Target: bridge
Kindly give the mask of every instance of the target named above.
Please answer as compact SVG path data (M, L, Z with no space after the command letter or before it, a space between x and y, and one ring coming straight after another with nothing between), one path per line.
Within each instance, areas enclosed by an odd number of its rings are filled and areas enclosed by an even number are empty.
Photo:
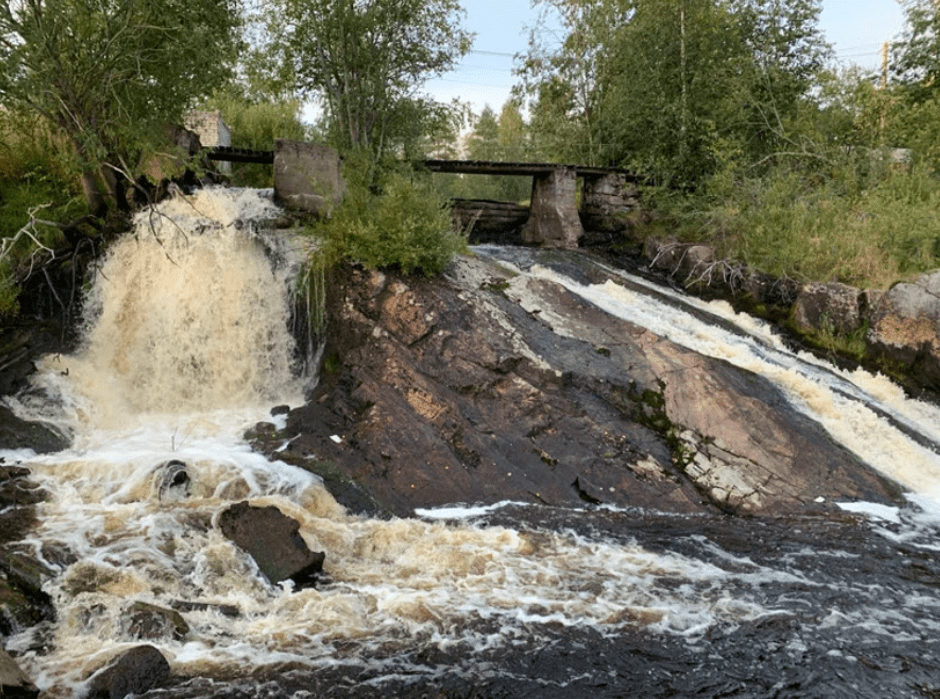
M533 176L532 193L527 217L521 229L521 242L544 247L574 249L585 234L584 223L604 229L610 229L625 224L625 214L635 206L636 178L632 173L618 168L571 164L429 159L422 162L423 166L433 172L486 175ZM576 199L578 177L583 179L580 210Z
M585 233L585 223L593 230L608 231L626 227L625 215L636 205L636 176L620 168L549 163L503 162L497 161L427 159L416 164L433 172L484 175L530 176L534 179L530 207L517 215L521 220L521 242L526 244L569 249L576 248ZM273 151L218 147L206 150L209 160L236 162L274 164L275 190L284 203L315 209L322 208L325 199L340 196L344 188L336 152L324 146L278 140ZM480 202L474 210L472 203L464 209L470 212L468 221L477 222L486 207ZM576 201L577 181L580 177L582 181L580 209Z

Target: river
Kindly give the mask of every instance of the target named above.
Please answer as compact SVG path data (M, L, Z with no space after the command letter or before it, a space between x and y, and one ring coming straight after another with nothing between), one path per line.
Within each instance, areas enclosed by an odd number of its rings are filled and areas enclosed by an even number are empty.
M73 436L72 448L60 453L2 452L7 463L22 463L48 492L35 532L15 546L54 570L44 587L56 604L57 620L7 638L6 645L49 698L80 696L89 673L115 652L141 643L132 612L137 602L180 611L188 630L151 640L171 662L173 680L147 697L940 697L940 543L940 410L907 397L882 377L839 371L812 357L793 354L764 324L734 313L726 304L706 304L612 269L619 281L596 286L540 264L526 251L484 247L475 252L560 285L603 309L704 354L725 359L774 380L792 402L861 458L911 491L905 508L844 502L845 517L734 518L600 507L566 509L511 502L418 510L414 518L385 520L349 515L314 475L253 452L241 435L279 404L297 406L315 378L304 374L290 329L292 281L307 250L305 242L258 228L278 212L262 192L214 189L169 201L137 217L137 229L113 247L88 294L83 348L73 356L46 356L31 390L7 401L19 415L51 421ZM218 532L217 517L227 504L244 500L277 507L301 523L301 535L312 549L326 551L325 576L315 589L267 584L252 560ZM173 479L182 463L189 481Z

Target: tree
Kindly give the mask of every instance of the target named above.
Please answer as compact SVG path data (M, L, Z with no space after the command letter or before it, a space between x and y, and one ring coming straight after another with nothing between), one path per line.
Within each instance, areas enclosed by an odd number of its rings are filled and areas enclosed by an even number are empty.
M498 141L500 148L500 156L501 160L520 162L525 161L529 155L528 130L522 114L519 101L515 99L509 99L503 106L500 113L498 124Z
M748 93L745 115L744 147L752 160L771 156L776 150L786 150L792 143L791 126L808 102L814 102L821 82L827 79L824 72L831 56L831 48L820 33L818 23L821 10L819 0L737 0L744 25L744 35L752 58L749 82L744 86Z
M585 2L581 0L533 0L533 4L540 9L538 20L530 33L529 50L518 72L524 81L518 91L533 103L531 128L535 147L546 159L598 164L601 158L595 114L599 70L604 69L611 28L622 24L624 8L632 4L626 0L603 0L599 2ZM560 25L564 37L558 46L548 40L558 35L554 28Z
M182 114L195 98L207 94L229 76L237 45L237 31L240 21L235 0L3 0L0 4L0 104L10 108L29 110L47 119L71 145L79 167L84 194L91 210L98 215L120 201L118 171L129 174L127 165L166 123L179 122Z
M905 30L901 39L893 44L891 71L895 79L902 84L915 102L925 101L937 93L940 76L940 7L935 0L902 0L906 22Z
M275 0L268 24L270 44L263 54L276 56L284 86L305 96L321 99L334 140L343 150L364 150L377 159L391 149L400 148L415 135L415 125L433 113L434 103L418 93L430 77L446 72L469 49L471 36L458 26L462 12L458 0Z
M763 158L775 146L770 142L785 130L785 121L811 89L813 73L821 68L827 48L816 28L820 0L601 0L589 3L579 0L541 0L540 4L555 9L566 35L560 45L546 50L538 37L546 35L540 26L522 70L528 94L534 97L532 127L536 143L558 155L578 155L589 163L625 165L665 185L695 187L729 157Z
M473 125L473 130L469 136L467 146L469 157L474 160L500 160L499 123L493 110L487 103Z

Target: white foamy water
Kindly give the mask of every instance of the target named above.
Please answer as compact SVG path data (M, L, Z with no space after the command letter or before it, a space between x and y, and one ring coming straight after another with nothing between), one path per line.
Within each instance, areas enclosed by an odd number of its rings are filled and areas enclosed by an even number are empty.
M154 639L178 675L244 674L253 666L286 662L312 666L343 661L368 663L372 652L412 648L417 638L447 648L459 645L471 651L538 637L542 627L592 626L608 633L635 627L696 639L716 625L728 627L778 611L758 601L760 588L773 580L787 582L794 576L751 564L735 566L735 572L679 554L653 553L636 544L592 540L572 534L532 532L432 520L486 514L477 510L423 511L428 520L370 520L347 515L312 474L253 453L241 437L244 429L267 417L271 405L301 401L303 378L296 376L293 341L288 331L290 282L304 251L299 243L255 231L251 224L277 213L269 201L254 191L213 190L174 199L139 217L135 231L116 244L103 265L91 295L85 344L75 356L46 357L34 392L10 403L22 415L52 419L75 435L72 448L54 455L3 454L10 461L23 461L51 496L38 510L38 528L20 545L55 571L44 587L56 602L58 619L42 644L28 631L7 642L49 697L74 696L86 676L116 650L141 643L133 627L132 604L143 602L167 609L179 606L190 631L181 638ZM326 551L327 584L299 591L267 584L251 559L220 534L216 519L228 504L241 501L275 506L301 523L301 534L312 549ZM183 463L190 483L179 487L168 477Z
M821 424L838 441L874 468L915 492L940 503L940 457L934 450L940 442L940 409L931 404L906 398L898 386L884 377L859 370L850 373L830 366L807 354L793 354L763 324L746 315L736 313L724 302L709 303L683 297L623 273L624 285L611 280L601 284L583 285L547 267L535 265L523 273L558 284L616 317L632 322L691 350L757 373L775 383L795 407ZM680 305L697 307L713 316L735 324L742 332L736 333L705 322L679 307L634 290L638 286L656 290L657 295L671 297ZM882 415L889 414L896 422L925 437L931 446L922 445Z

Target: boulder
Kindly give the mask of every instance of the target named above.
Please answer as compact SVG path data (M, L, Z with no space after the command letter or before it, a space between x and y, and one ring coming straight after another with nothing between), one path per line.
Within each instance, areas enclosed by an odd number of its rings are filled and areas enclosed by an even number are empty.
M793 307L793 321L797 328L803 332L826 331L841 335L848 335L858 330L862 325L861 302L861 291L854 287L839 283L809 283L801 286Z
M705 298L720 298L728 300L739 310L751 311L758 310L760 315L775 318L786 317L796 299L799 287L795 281L786 277L780 278L767 275L752 269L741 263L715 259L714 251L710 246L692 243L684 243L668 238L651 238L644 240L642 255L648 262L650 268L663 273L674 279L687 289ZM769 308L774 308L774 313L768 313Z
M226 509L219 517L219 525L222 533L239 547L251 555L266 578L273 584L290 579L300 587L312 585L321 572L325 556L324 552L312 552L299 534L300 525L297 521L285 515L274 506L256 507L242 501Z
M651 237L644 244L644 256L649 262L651 268L663 272L676 279L684 285L690 285L704 280L706 284L712 281L710 271L715 259L714 251L710 246L699 244L682 243L670 239L660 240Z
M871 352L908 369L924 385L933 390L940 390L940 271L935 271L922 276L912 283L899 283L886 292L872 313L866 343Z
M120 654L103 668L95 673L88 681L88 692L86 696L90 699L122 699L131 694L140 695L162 684L170 676L170 665L161 652L153 646L146 645L136 647Z
M32 699L39 696L39 691L33 684L29 678L21 669L12 657L7 654L4 650L0 649L0 696L12 699Z
M144 602L139 601L132 604L122 616L122 622L128 635L134 638L144 640L153 640L170 639L181 641L189 634L189 626L178 611L172 609L168 609Z

